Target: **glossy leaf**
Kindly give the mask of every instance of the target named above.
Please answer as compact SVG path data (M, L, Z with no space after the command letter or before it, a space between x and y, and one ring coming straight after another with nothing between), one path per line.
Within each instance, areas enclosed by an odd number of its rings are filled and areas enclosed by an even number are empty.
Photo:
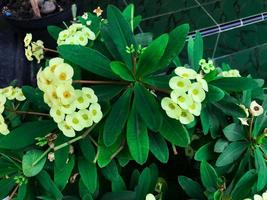
M203 40L200 33L198 31L194 39L191 37L188 42L188 55L190 63L191 67L197 71L199 70L199 62L203 57Z
M200 147L195 154L194 159L198 161L209 160L213 159L216 155L214 152L214 146L213 142L210 142Z
M149 136L149 146L150 150L152 153L159 161L163 163L167 163L169 158L169 150L166 142L163 138L159 133L151 133Z
M138 184L135 189L136 193L136 199L145 199L146 195L151 192L150 190L149 192L151 180L152 177L151 176L150 169L149 168L145 168L141 174L138 181Z
M210 164L205 161L202 161L200 167L200 174L202 182L206 189L211 192L215 192L217 187L217 180L218 176L215 170Z
M229 125L223 129L223 132L226 138L230 141L236 141L240 140L245 139L245 133L242 126L238 124L234 123L233 123Z
M124 80L129 81L134 81L134 77L132 73L128 67L127 69L127 66L123 63L118 61L114 61L110 63L110 68L111 66L112 71Z
M224 91L217 87L212 85L209 85L209 90L207 94L206 98L208 102L216 102L221 100L221 98L222 100L225 94Z
M189 197L196 199L205 200L206 198L204 194L203 189L200 185L200 184L193 180L187 177L183 176L179 176L178 179L179 184Z

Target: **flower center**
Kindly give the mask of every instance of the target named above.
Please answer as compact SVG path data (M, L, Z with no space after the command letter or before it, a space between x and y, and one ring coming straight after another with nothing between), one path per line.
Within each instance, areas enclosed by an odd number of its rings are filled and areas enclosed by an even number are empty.
M177 84L178 87L184 87L184 83L181 81L180 80Z
M67 78L66 73L62 72L59 76L59 79L62 80L66 80L66 76Z
M195 89L191 92L195 95L198 95L199 93L200 92L196 89Z
M171 103L168 105L171 110L174 110L175 108L174 104L172 103Z
M63 95L65 98L69 98L71 96L70 92L66 91L63 93Z

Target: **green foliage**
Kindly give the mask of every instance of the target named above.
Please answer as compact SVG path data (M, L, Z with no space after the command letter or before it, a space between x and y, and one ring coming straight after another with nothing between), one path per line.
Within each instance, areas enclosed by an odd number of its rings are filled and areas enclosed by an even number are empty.
M43 168L45 164L46 160L46 158L43 158L40 160L37 159L40 158L40 157L44 152L37 150L33 150L29 151L23 156L22 163L23 174L28 177L32 177L37 175Z

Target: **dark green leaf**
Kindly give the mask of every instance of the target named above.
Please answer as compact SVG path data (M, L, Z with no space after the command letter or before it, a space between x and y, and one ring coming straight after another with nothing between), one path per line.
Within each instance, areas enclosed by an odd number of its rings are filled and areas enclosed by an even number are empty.
M140 33L135 35L135 39L137 44L143 46L148 46L153 40L153 34L149 32L147 33Z
M140 117L136 111L135 105L134 107L133 105L127 124L127 142L129 149L130 152L133 158L136 162L140 164L144 164L146 161L148 156L149 150L149 139L146 125L145 124Z
M47 28L48 32L53 39L57 41L59 34L63 29L57 26L48 26Z
M136 200L136 193L131 191L123 191L119 192L114 192L105 194L101 199L102 200Z
M43 168L46 162L46 157L42 158L39 162L36 163L37 160L41 157L44 152L39 150L30 150L23 156L22 160L22 164L23 174L28 177L32 177L37 175Z
M188 44L188 55L190 63L191 67L197 71L199 70L199 62L203 57L203 40L200 33L198 31L194 39L192 38L189 39Z
M213 159L216 155L214 152L214 146L213 142L209 142L211 143L208 143L200 147L195 154L194 159L198 161L207 160L205 161Z
M218 87L223 90L230 92L240 92L246 90L257 88L258 86L257 82L253 79L252 78L240 77L223 77L225 78L221 78L211 81L210 84L211 84Z
M151 192L150 190L149 192L151 180L152 177L151 176L150 169L149 168L145 168L141 174L139 178L138 184L135 189L136 193L136 199L145 199L146 195Z
M22 91L27 100L28 101L30 102L38 108L44 109L45 110L49 110L49 109L48 105L44 103L43 96L43 92L39 90L29 86L23 86L22 89Z
M52 121L48 120L42 120L40 121L28 122L11 131L7 136L0 136L0 148L5 149L10 149L15 150L19 149L24 148L35 143L36 142L35 138L38 137L42 137L50 133L56 128L56 124ZM16 141L16 145L14 145L14 141Z
M209 85L209 88L206 99L207 99L208 102L216 102L221 100L221 98L222 100L225 94L224 91L217 87L212 85Z
M230 141L236 141L245 139L245 133L242 126L238 124L234 123L233 123L229 125L223 129L223 132L226 138Z
M86 138L80 141L80 148L85 159L87 159L89 161L93 162L93 161L95 157L95 153L96 155L95 149L92 143L89 138Z
M166 142L163 138L159 133L151 133L149 136L149 146L150 150L152 153L159 161L163 163L167 163L169 158L169 150Z
M218 176L215 170L210 164L205 161L202 161L200 167L200 174L202 182L206 189L211 192L215 192L217 189L217 182Z
M178 181L180 185L189 197L196 199L204 200L206 199L204 194L203 191L202 186L201 188L200 184L193 180L187 177L183 176L179 176L178 179Z
M256 167L258 174L257 190L260 191L265 188L265 187L267 183L267 171L266 162L263 154L259 148L257 147L255 150L254 155Z
M248 149L248 144L247 142L237 141L238 142L234 142L228 145L222 153L218 158L216 162L216 166L220 167L223 166L233 163L235 161L240 158L240 157L245 150L247 147Z
M62 45L58 47L58 51L61 56L65 59L75 64L92 73L105 77L112 79L117 79L118 77L114 74L110 68L110 60L103 55L99 52L93 49L86 47L75 45Z
M111 146L117 139L122 132L128 117L130 109L131 98L132 94L132 89L128 89L116 102L113 106L110 113L107 118L104 126L103 139L105 145L107 146ZM114 123L114 119L116 119L116 123Z
M1 187L0 188L0 198L2 199L6 198L11 191L12 189L15 185L16 184L13 178L4 179L6 178L0 180Z
M125 88L126 88L126 86L116 85L101 85L97 86L92 86L92 88L95 92L95 93L99 99L104 101L108 101L115 97L116 96Z
M171 119L166 116L164 116L162 126L159 132L163 137L173 144L182 147L187 147L190 142L190 139L189 134L187 130L179 121L172 119Z
M214 152L218 153L222 153L227 146L228 146L229 142L225 139L219 139L215 144L214 148Z
M153 76L145 77L144 82L157 88L162 89L170 90L169 86L169 82L170 78L174 75L171 74L170 75L158 76Z
M134 95L135 93L134 103L136 106L137 111L138 111L148 127L152 130L155 131L159 130L161 126L162 122L162 115L160 106L155 97L141 85L140 84L136 84L134 88Z

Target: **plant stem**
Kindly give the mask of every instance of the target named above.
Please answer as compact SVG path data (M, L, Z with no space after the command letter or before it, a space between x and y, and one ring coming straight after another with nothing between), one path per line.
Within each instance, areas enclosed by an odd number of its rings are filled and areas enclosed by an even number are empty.
M12 200L18 190L19 187L19 183L14 189L12 193L11 194L8 199L11 200Z
M49 114L37 112L26 111L22 111L12 110L6 109L6 111L11 112L13 112L17 114L25 114L32 115L47 116L51 116Z
M34 166L40 162L51 150L53 148L49 147L36 161L31 165Z
M89 135L88 138L89 136L89 138L96 147L98 147L99 146L97 142L93 139L93 137Z
M172 145L172 147L174 155L178 155L178 153L175 145Z
M124 81L102 81L86 80L74 80L73 83L89 84L116 84L120 85L129 84L128 82Z
M125 140L123 140L121 145L118 150L114 153L112 155L110 158L110 160L113 160L123 149L125 144Z
M56 151L65 147L71 144L84 138L90 133L95 126L97 124L95 124L92 126L86 131L81 135L75 138L74 138L71 140L55 147L54 148L53 147L54 151Z
M144 83L145 87L150 89L156 91L168 94L170 94L171 91L170 90L162 89L149 85Z
M96 163L98 159L99 155L99 149L97 149L97 152L95 157L93 161L93 163Z
M44 49L43 47L44 51L55 53L59 53L57 51L49 48L45 48L44 46Z
M133 53L132 56L132 60L133 68L134 76L136 76L136 59L137 59L135 55Z
M4 153L0 153L1 157L2 156L9 161L14 164L17 168L21 170L21 166L16 163L15 161L19 162L20 163L22 162L20 160L16 158L16 159L6 155ZM11 160L13 159L16 161Z
M248 135L249 139L250 140L251 140L252 130L254 121L254 117L253 115L250 123L249 132L249 137Z

